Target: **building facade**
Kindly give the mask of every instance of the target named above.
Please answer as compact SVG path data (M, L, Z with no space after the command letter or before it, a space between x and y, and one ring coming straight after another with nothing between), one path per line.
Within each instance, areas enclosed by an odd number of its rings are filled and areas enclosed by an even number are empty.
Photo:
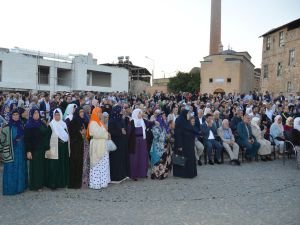
M129 73L127 69L123 68L116 68L97 64L97 59L94 59L92 54L84 55L72 55L64 56L51 53L45 53L17 48L10 49L0 48L0 87L4 90L26 90L49 91L52 93L59 91L96 91L103 92L128 91L129 79Z
M261 69L259 68L255 68L254 71L254 76L253 83L254 81L253 86L253 90L260 93L261 91Z
M201 62L201 80L200 89L201 93L248 93L253 90L254 76L254 66L251 62L251 57L248 52L236 52L232 50L227 50L221 52L221 53L204 57L204 61Z
M261 36L263 39L262 60L262 64L261 87L263 92L267 91L272 92L275 94L281 92L286 95L291 94L295 94L300 91L300 19L298 19L284 25L271 30Z

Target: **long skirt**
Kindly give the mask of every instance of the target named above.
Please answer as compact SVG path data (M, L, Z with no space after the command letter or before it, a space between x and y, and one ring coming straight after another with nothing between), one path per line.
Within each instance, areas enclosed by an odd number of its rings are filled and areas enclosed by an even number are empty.
M53 189L60 188L64 188L68 186L69 178L69 158L68 143L63 143L59 142L58 147L58 151L59 159L46 159L46 182L45 182L47 187Z
M43 188L45 184L45 161L46 163L45 157L45 153L43 150L39 149L39 151L36 151L32 152L32 160L30 160L29 165L29 186L30 190L37 190Z
M84 150L83 161L83 165L82 182L82 188L88 188L89 184L90 168L90 164L89 147L89 142L86 138L84 141Z
M14 145L14 161L9 163L4 163L3 174L3 195L13 195L24 192L27 188L28 183L27 176L27 164L25 156L24 143L23 141L20 141L15 144Z
M90 168L90 183L89 187L93 189L99 189L107 187L109 182L111 182L110 175L109 155L109 154L110 153L106 152L101 160L92 168Z
M129 157L130 157L130 177L134 179L139 178L145 178L147 177L148 165L148 156L147 141L141 137L136 137L136 141L135 146L134 153L131 153Z

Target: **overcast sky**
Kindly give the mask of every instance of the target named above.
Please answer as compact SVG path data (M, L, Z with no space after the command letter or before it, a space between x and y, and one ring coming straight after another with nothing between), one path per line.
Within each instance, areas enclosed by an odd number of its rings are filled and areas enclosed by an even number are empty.
M118 56L130 56L132 62L137 65L146 67L151 71L155 64L155 78L162 77L164 73L169 76L178 70L187 71L196 66L200 67L200 61L209 53L210 0L83 0L10 0L1 2L1 8L0 19L1 23L0 42L0 47L12 48L16 46L23 48L62 54L86 54L90 52L98 59L98 63L107 63L116 62ZM271 29L284 24L300 17L300 0L222 0L222 41L225 50L228 46L237 51L248 51L252 57L252 61L256 67L260 67L261 61L261 52L262 40L259 36ZM144 57L149 56L154 62Z

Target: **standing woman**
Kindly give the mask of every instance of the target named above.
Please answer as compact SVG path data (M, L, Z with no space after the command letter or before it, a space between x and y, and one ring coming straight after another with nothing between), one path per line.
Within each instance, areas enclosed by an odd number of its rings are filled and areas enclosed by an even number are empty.
M30 160L29 165L29 190L41 190L44 186L45 176L44 171L45 173L45 151L49 149L49 131L46 125L41 121L40 116L39 110L35 108L30 110L28 122L26 123L25 130L25 146L27 154L27 159Z
M69 136L66 123L62 119L63 117L61 109L56 108L53 113L53 118L49 125L50 125L50 131L51 135L50 140L50 149L45 153L46 161L46 187L53 189L59 188L63 188L67 187L69 179L69 156L70 152L69 147Z
M147 126L151 128L154 124L153 122L149 122L143 119L143 114L141 109L135 109L132 113L132 117L130 133L129 147L130 157L129 155L130 163L130 176L133 180L137 181L137 178L146 178L147 176L148 164L148 152L147 147L146 130ZM158 122L154 123L158 124Z
M64 114L64 118L63 118L65 122L67 125L68 127L73 118L73 115L77 107L77 105L72 103L73 104L69 104L66 109Z
M195 136L193 127L189 121L191 117L189 112L190 111L186 109L181 112L180 117L176 120L175 129L175 151L178 153L183 155L186 159L185 165L182 167L177 165L173 165L173 175L177 177L188 178L193 178L197 175L196 160L194 146L195 148Z
M110 136L106 129L105 124L101 121L102 115L102 111L100 107L95 107L92 112L90 120L87 131L87 138L90 139L90 183L89 187L93 189L99 189L107 187L111 180L110 177L109 154L107 150L106 151L105 141L110 138Z
M165 120L164 120L162 115L157 116L157 123L158 121L160 125L152 128L153 135L154 137L151 150L150 152L151 156L152 171L151 175L151 179L159 179L161 180L167 178L168 175L171 170L171 153L170 142L172 137L171 134L172 125L174 124L174 120L173 119L169 121L169 127L168 125Z
M70 137L70 151L71 149L70 158L70 173L69 188L73 188L77 189L81 188L82 184L83 164L84 142L86 136L86 132L87 122L85 119L84 114L84 110L80 107L78 108L77 108L74 114L73 118L68 127L68 129Z
M116 105L118 106L114 106L112 110L112 114L109 120L108 126L108 130L114 143L115 143L117 147L117 151L110 152L110 168L111 180L114 181L121 181L129 175L128 166L128 138L126 134L125 124L125 120L123 119L123 115L121 114L122 108L120 105Z
M84 141L84 148L83 159L83 163L82 182L82 188L88 188L89 186L90 167L89 147L89 140L85 134ZM85 130L87 130L89 121L90 120L91 108L89 105L84 105L83 108L85 121L83 125L84 125Z
M1 157L4 162L3 177L3 195L13 195L24 192L27 187L27 166L25 153L24 138L24 130L22 122L20 120L20 116L18 111L15 108L11 113L10 119L8 125L2 129L0 136L0 148L4 147L9 149L7 154L6 154Z

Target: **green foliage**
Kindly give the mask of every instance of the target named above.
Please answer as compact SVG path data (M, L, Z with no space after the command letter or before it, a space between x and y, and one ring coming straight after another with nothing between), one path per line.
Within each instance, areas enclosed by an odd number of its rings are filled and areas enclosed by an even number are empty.
M196 70L192 70L192 71L188 73L182 72L179 71L176 75L175 77L170 78L168 85L169 92L170 91L175 92L177 93L181 91L184 92L195 92L200 90L200 80L201 82L200 75L200 69Z

